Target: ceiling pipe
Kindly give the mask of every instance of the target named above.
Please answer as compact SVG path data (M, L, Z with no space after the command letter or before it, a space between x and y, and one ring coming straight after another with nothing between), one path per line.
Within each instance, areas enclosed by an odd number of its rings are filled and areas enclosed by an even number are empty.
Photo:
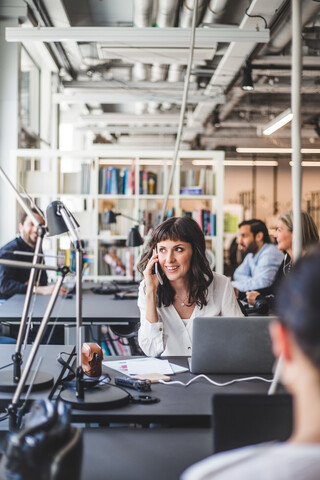
M133 20L134 26L139 28L150 27L152 22L152 17L154 4L153 0L134 0L133 11ZM133 80L140 81L144 81L149 80L150 76L150 67L142 62L136 62L133 67L132 72L132 76ZM147 104L143 102L136 102L135 106L135 110L136 114L140 115L146 113L148 108Z
M54 54L54 58L60 63L59 67L64 67L67 72L71 77L74 81L77 77L77 74L70 62L68 57L61 42L53 42L53 47L55 51ZM43 0L37 0L37 3L33 0L28 0L27 2L29 7L31 11L34 10L38 13L39 17L46 27L52 27L54 26L42 1Z
M279 26L274 29L272 37L269 43L261 50L261 56L267 52L278 53L282 51L288 44L292 38L292 13L286 15L283 21ZM302 12L301 23L303 27L318 14L320 9L320 5L318 2L307 0L303 0L302 5Z
M202 23L204 24L208 23L209 24L214 24L218 23L221 17L225 11L228 0L211 0L208 5L203 18Z
M181 15L180 19L179 26L183 28L190 28L192 23L192 19L194 6L195 4L195 0L184 0L183 5L181 11ZM198 0L197 11L197 15L196 24L198 25L200 21L202 14L203 8L205 4L205 0Z

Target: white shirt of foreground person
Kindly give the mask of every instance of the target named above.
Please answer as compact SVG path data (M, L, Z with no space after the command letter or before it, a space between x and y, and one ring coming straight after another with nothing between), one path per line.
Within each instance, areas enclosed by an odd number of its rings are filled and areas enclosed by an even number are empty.
M138 339L140 347L147 356L155 357L160 355L167 356L192 356L192 339L193 321L195 317L230 316L237 316L242 317L243 315L236 299L233 288L229 279L223 275L214 273L214 279L208 288L208 304L201 309L196 305L190 318L185 323L181 318L173 305L166 307L157 307L158 323L150 323L145 317L146 305L144 289L145 281L140 282L139 291L138 305L140 309L140 319L141 325L138 334Z
M182 475L180 480L320 480L320 445L312 444L295 444L291 443L275 444L269 443L246 447L223 453L214 455L195 464L187 469Z

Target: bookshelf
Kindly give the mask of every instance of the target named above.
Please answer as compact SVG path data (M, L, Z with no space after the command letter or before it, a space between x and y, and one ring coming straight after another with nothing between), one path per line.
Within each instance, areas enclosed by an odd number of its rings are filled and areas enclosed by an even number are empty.
M140 227L140 232L144 237L159 218L164 199L164 193L170 174L173 152L104 150L70 151L35 149L18 149L13 154L16 170L16 186L23 195L26 191L44 211L51 201L60 200L71 210L80 225L80 236L85 242L85 275L88 280L110 280L122 278L131 278L134 266L141 253L143 247L130 249L124 245L130 228L134 226L135 222L119 215L115 224L107 225L105 221L106 212L110 209L116 212L120 212L145 222ZM189 215L199 222L205 233L209 256L211 260L215 259L214 271L223 273L223 218L224 152L216 151L180 151L167 206L168 215ZM65 251L66 258L71 258L69 239L65 237L46 239L47 249L53 255L60 251Z

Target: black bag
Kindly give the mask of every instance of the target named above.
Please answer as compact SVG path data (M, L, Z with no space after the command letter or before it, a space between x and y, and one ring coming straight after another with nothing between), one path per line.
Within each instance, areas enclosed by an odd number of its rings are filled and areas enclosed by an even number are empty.
M21 431L10 434L2 461L2 474L1 479L10 480L76 480L80 478L82 458L82 430L70 425L70 407L62 402L53 403L48 400L42 400L34 403L29 414L28 413Z

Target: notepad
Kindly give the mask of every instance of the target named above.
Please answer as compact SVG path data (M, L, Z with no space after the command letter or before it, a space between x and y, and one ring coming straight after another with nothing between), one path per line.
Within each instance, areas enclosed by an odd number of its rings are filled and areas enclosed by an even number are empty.
M174 373L172 369L168 360L162 360L155 358L144 358L142 359L132 359L128 361L128 373L131 375L142 374L155 373L159 373L167 375L171 375Z

